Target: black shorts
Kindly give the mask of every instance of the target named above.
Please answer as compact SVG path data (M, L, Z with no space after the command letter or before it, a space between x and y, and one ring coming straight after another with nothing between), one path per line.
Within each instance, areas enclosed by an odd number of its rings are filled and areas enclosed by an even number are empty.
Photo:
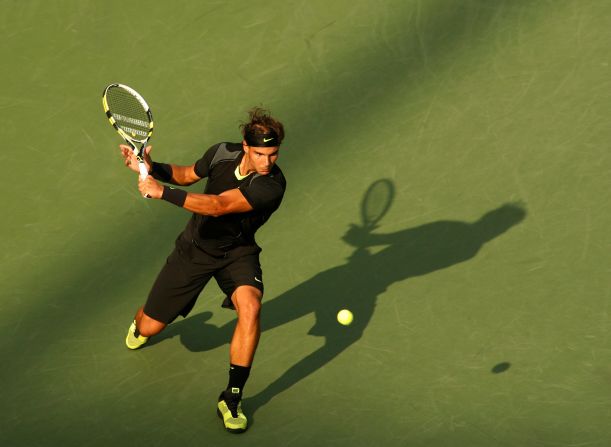
M193 307L199 295L210 279L214 277L217 283L226 296L221 307L234 309L231 297L237 287L245 285L253 286L263 292L262 272L259 260L259 254L261 250L258 246L236 247L220 257L210 255L199 248L191 241L187 241L180 235L174 249L159 274L150 292L144 308L144 313L155 320L168 324L180 315L186 317Z

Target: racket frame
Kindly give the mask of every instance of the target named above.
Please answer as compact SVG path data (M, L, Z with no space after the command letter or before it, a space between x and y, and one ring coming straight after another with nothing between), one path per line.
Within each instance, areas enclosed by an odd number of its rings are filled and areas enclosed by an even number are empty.
M130 146L138 161L140 177L143 181L149 174L144 161L144 149L152 135L154 125L153 118L150 108L142 96L134 89L126 85L118 83L114 83L109 85L104 89L102 97L103 108L110 123L125 141ZM133 137L120 128L110 110L107 99L107 93L112 88L120 88L126 91L130 94L140 103L148 117L149 123L149 127L147 135L143 139L138 139Z
M391 180L383 178L374 182L369 186L364 195L361 204L361 220L364 228L368 231L375 229L378 223L386 214L389 210L394 199L395 191L394 185ZM368 214L368 206L372 203L374 190L381 187L385 191L383 206L379 212L373 218L369 218Z

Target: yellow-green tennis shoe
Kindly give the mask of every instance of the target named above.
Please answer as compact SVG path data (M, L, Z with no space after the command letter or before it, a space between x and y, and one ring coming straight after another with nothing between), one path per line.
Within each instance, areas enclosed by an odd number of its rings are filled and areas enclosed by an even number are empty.
M138 333L136 336L137 329L136 325L136 321L134 320L131 325L128 331L125 341L127 348L133 350L138 349L148 341L148 337L144 337Z
M233 389L224 391L220 394L217 406L217 414L223 421L224 426L226 430L232 433L241 433L247 430L247 419L241 408L241 394L239 388L231 388Z

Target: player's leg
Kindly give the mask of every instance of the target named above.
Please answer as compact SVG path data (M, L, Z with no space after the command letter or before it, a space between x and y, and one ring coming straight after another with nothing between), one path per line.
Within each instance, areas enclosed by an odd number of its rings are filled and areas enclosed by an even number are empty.
M233 365L238 365L244 367L251 367L260 336L260 316L262 293L259 289L251 286L239 286L231 297L238 316L237 322L230 346L230 360Z
M126 344L129 349L137 349L146 343L150 337L159 333L179 315L186 316L192 308L200 292L212 276L214 269L214 261L208 264L200 259L203 255L198 253L197 264L193 262L193 248L188 242L178 239L174 250L170 255L157 277L144 306L138 310L126 338Z
M247 427L247 419L241 408L241 401L244 387L250 374L251 367L260 336L260 315L262 291L252 286L240 286L233 293L231 299L238 315L238 319L230 345L230 361L229 380L226 390L219 395L218 410L219 416L223 418L225 427L229 432L239 433L245 431Z
M144 306L139 308L129 329L126 338L126 346L130 349L138 349L146 343L150 337L159 333L168 325L151 317L150 317L144 313Z
M140 334L146 337L150 337L159 333L168 325L161 321L159 321L147 315L144 311L144 305L138 311L135 317L136 324L139 330Z
M226 389L220 394L217 408L219 416L223 419L225 427L229 432L244 432L247 427L247 420L241 409L241 400L245 384L250 374L251 367L260 337L260 321L261 301L263 293L262 273L257 252L238 257L226 267L214 275L221 288L228 296L222 307L234 308L237 312L238 318L233 334L230 346L230 358L229 381Z

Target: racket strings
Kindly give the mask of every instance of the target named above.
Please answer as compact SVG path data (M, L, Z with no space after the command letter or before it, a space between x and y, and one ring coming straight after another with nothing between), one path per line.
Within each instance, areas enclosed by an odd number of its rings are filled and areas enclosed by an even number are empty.
M129 92L118 87L109 89L106 96L109 112L115 121L116 125L132 138L135 140L142 140L146 139L150 131L150 119L147 111L136 97Z
M392 203L394 196L394 186L389 180L383 179L373 183L366 192L361 205L361 212L363 223L366 227L371 227L378 223L381 219L388 211Z

